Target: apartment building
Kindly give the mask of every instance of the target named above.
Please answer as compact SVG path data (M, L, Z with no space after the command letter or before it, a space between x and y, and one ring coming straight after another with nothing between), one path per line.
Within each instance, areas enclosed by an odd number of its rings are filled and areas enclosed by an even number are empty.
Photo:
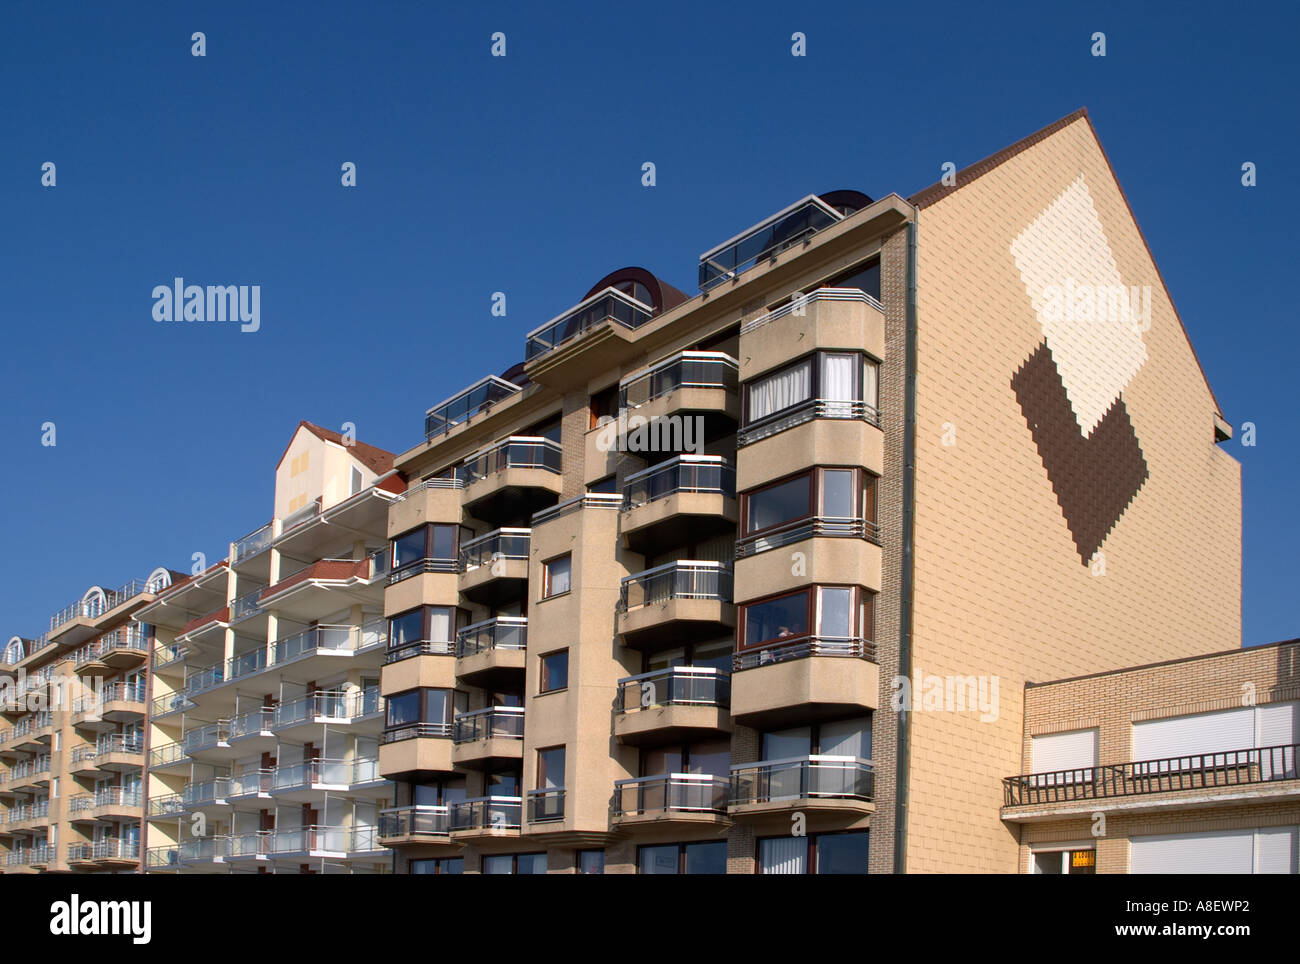
M394 461L410 486L392 506L381 772L396 783L396 804L380 820L400 873L1016 871L1024 862L1018 828L1001 820L1002 777L1020 768L1025 721L1018 697L1025 683L1181 657L1240 642L1240 481L1238 464L1219 447L1231 434L1085 111L1078 112L907 200L842 191L804 197L702 255L693 298L639 267L600 278L573 307L527 335L523 363L474 383L426 413L425 440Z
M392 799L392 786L379 775L377 752L383 709L378 680L387 637L383 619L388 508L403 487L394 471L392 454L304 421L298 426L275 471L272 520L230 544L229 556L174 584L134 617L155 627L148 740L145 870L184 873L386 873L392 857L376 840L377 815Z
M0 788L0 872L75 871L89 873L135 872L140 859L147 673L152 628L131 619L172 583L174 574L161 567L144 580L134 580L118 588L91 587L76 601L51 617L48 631L35 639L14 636L7 643L0 672Z
M1005 780L1002 819L1019 834L1021 871L1031 873L1297 873L1300 797L1296 755L1300 738L1300 640L1264 645L1028 686L1025 693L1024 771Z

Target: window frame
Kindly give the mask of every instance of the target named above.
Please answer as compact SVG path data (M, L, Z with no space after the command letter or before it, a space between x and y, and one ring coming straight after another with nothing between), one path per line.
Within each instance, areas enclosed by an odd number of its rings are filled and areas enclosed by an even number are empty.
M569 666L569 648L567 647L538 655L539 663L538 695L543 695L551 693L564 691L568 688ZM560 686L548 686L550 673L547 667L547 659L561 655L564 657L564 683Z
M542 590L541 601L559 597L569 594L572 590L573 574L573 565L572 552L567 552L552 557L542 562ZM552 591L552 565L562 560L568 560L568 587L559 591Z
M870 864L869 860L870 828L831 831L808 834L803 838L806 842L804 876L820 875L818 842L823 838L853 834L865 836L868 844L868 868ZM787 836L767 836L755 838L754 850L754 874L764 875L762 860L762 845L764 841L791 839ZM860 872L864 875L868 873L870 869L864 869Z
M850 590L850 637L874 642L875 593L856 585L815 583L792 590L785 590L739 604L735 648L738 653L772 644L779 640L789 642L821 636L823 608L822 589ZM806 612L807 631L784 637L774 637L756 642L749 641L748 612L751 607L802 593L808 593Z
M745 429L774 420L809 402L820 399L823 386L823 363L826 356L843 355L856 355L860 363L854 370L854 398L849 400L833 400L843 402L860 402L874 409L879 409L879 368L882 362L863 349L846 349L816 348L780 366L755 375L743 382L742 415L740 428ZM752 414L751 396L753 388L804 364L810 364L809 397L755 419ZM865 386L865 366L869 363L876 366L876 397L873 401L863 398Z
M677 868L675 872L678 875L686 875L686 852L688 847L715 845L722 844L724 856L724 873L727 856L726 839L700 840L641 844L637 846L636 855L636 873L641 876L644 872L642 855L644 851L651 848L658 849L673 846L677 847Z
M447 561L456 564L459 560L460 547L466 540L467 533L472 539L472 530L458 523L436 522L425 522L389 539L389 565L392 573L402 572L428 560ZM397 543L422 530L424 535L422 555L418 558L407 562L400 566L397 565ZM448 528L453 530L452 548L450 557L434 556L435 530L439 528Z

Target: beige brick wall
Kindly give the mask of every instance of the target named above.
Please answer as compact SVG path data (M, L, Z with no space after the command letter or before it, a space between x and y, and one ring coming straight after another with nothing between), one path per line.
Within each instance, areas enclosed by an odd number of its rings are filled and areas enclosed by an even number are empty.
M1000 703L997 722L981 723L975 713L920 712L912 720L907 870L914 872L967 871L1014 872L1018 862L1017 833L998 819L1002 778L1020 771L1023 730L1022 684L1239 646L1240 642L1241 499L1239 465L1213 444L1212 421L1216 407L1174 310L1086 118L1081 117L923 209L919 218L918 391L914 666L928 674L998 676ZM1123 284L1151 287L1151 327L1142 335L1147 357L1121 393L1150 474L1102 544L1106 574L1097 576L1081 559L1010 381L1045 337L1010 248L1014 240L1082 174ZM1098 473L1094 483L1104 486L1113 467L1093 462L1071 470ZM942 444L946 423L955 430L956 445Z

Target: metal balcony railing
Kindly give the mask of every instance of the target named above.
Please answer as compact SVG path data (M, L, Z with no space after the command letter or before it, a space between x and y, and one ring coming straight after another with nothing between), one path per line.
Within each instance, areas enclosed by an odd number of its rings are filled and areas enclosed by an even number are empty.
M628 476L624 486L624 512L680 493L709 493L734 498L736 493L734 465L722 457L684 454L673 458L664 463Z
M644 606L676 599L714 600L725 602L732 602L732 570L721 562L678 560L622 578L618 609L624 612Z
M799 404L782 410L743 426L737 433L737 447L743 447L804 423L818 419L838 419L863 421L875 427L880 427L880 412L878 408L863 401L820 399L809 399Z
M229 795L229 789L230 781L228 777L217 778L187 785L182 792L183 804L187 809L209 805L226 799Z
M812 755L749 764L732 765L731 771L730 801L731 805L820 798L848 799L872 801L874 785L871 761L845 755Z
M93 860L138 860L140 855L140 845L138 840L112 838L95 842L93 846Z
M276 854L292 854L319 851L344 853L348 852L348 844L351 831L341 827L314 825L291 829L278 829L272 832L271 853Z
M145 859L145 866L147 870L179 869L181 865L181 853L179 845L161 845L147 849Z
M520 386L496 376L488 376L451 398L435 406L428 411L425 418L425 433L427 441L451 431L455 427L470 420L475 416L486 411L498 402L520 391Z
M450 830L450 809L446 806L415 805L405 807L382 810L379 815L379 837L384 838L411 837L446 837Z
M566 789L561 787L552 787L530 790L527 794L529 823L542 823L563 820L565 815L565 807Z
M456 644L450 640L423 640L412 640L389 646L384 657L384 663L389 664L422 655L452 655Z
M139 734L111 734L99 737L96 746L96 756L119 753L128 754L135 754L142 753L144 744L143 736Z
M157 745L151 748L150 752L149 767L156 767L180 762L188 758L184 747L180 742L171 742Z
M675 666L619 679L615 707L618 713L669 705L710 706L728 708L730 704L731 683L729 674L712 667Z
M457 713L454 720L453 742L459 744L488 739L513 739L522 740L524 735L524 707L504 706L494 706L466 713Z
M147 808L149 816L169 816L184 812L185 804L181 794L169 794L149 799Z
M820 231L842 220L843 215L815 195L809 195L700 256L699 263L699 289L706 292L725 281L734 279L763 260L776 257L780 252L804 242Z
M51 633L62 625L77 618L94 619L113 609L132 598L146 591L146 583L142 580L135 579L116 589L103 591L102 598L98 595L89 595L68 606L51 616L49 629Z
M214 835L183 840L178 847L180 861L204 862L223 859L229 856L231 848L231 839L229 835Z
M525 436L511 436L476 454L457 468L457 476L466 487L510 468L538 469L557 474L561 473L562 451L560 445L546 438Z
M233 741L241 738L260 734L271 730L274 719L275 709L269 706L261 706L256 709L231 718L228 725L228 739Z
M839 657L875 660L874 642L860 637L803 636L783 638L763 645L748 647L733 654L733 671L740 671L796 659L811 657Z
M459 564L461 571L471 571L500 560L528 560L530 550L531 528L500 528L462 544L459 553Z
M278 640L274 644L274 663L278 664L322 651L338 653L355 651L358 647L361 637L356 627L348 625L320 625Z
M258 768L231 775L229 786L229 796L238 797L262 793L268 793L272 789L275 772L275 768Z
M191 709L194 705L183 691L166 694L155 697L151 705L151 715L157 717L183 710Z
M739 366L737 360L723 352L705 351L681 351L657 363L649 370L622 381L619 387L619 410L634 409L684 388L719 389L733 393L737 392Z
M531 362L590 329L609 322L630 330L635 330L650 320L654 312L654 308L612 287L608 287L596 293L562 315L529 333L526 343L526 362Z
M272 843L273 837L273 831L257 831L231 836L228 848L230 857L258 857L270 855L273 851Z
M705 774L674 773L616 781L612 809L615 816L630 816L670 812L725 813L728 805L730 781L728 777Z
M143 703L146 697L146 688L145 683L142 679L136 682L128 682L118 681L107 684L103 689L101 697L105 703L112 701L136 702Z
M381 744L388 744L409 739L422 738L448 738L452 737L453 723L449 722L417 722L388 726L382 733L380 737Z
M186 753L191 754L219 746L228 742L229 736L229 720L221 720L189 731L183 735L181 743Z
M97 809L103 807L140 807L142 796L140 787L106 787L96 791L94 797L94 804Z
M320 785L346 786L351 784L354 772L354 763L340 760L316 760L296 764L277 766L273 772L272 791Z
M273 523L269 522L253 532L243 537L235 542L231 558L231 564L238 564L259 554L270 547L272 540Z
M463 658L494 650L524 650L527 642L527 617L499 616L466 626L457 632L456 649L457 657Z
M450 830L455 831L484 830L488 829L507 830L519 830L523 798L516 796L489 796L464 800L450 805Z
M1297 779L1297 744L1188 755L1154 760L1129 762L1015 776L1004 779L1004 805L1009 806L1042 805L1079 801L1264 784L1276 781Z
M879 529L876 523L859 517L840 517L818 516L787 523L737 540L735 554L737 559L748 557L767 550L777 548L810 538L858 538L880 545Z

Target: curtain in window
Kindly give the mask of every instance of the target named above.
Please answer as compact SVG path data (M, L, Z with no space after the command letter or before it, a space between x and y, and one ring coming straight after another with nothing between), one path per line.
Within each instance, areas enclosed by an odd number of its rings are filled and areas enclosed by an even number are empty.
M429 612L429 639L435 642L450 641L453 637L453 631L451 623L451 616L452 610L448 608L431 608Z
M826 413L828 417L852 417L852 402L857 400L855 372L861 365L860 356L852 354L824 354L822 358L822 364L820 397L827 402Z
M750 385L748 394L750 423L756 421L806 400L811 396L811 363L806 361L766 377Z
M764 839L760 841L760 862L763 874L805 874L807 870L807 837L802 837Z
M865 403L873 408L879 408L878 389L879 369L876 363L868 360L864 366L862 399Z

